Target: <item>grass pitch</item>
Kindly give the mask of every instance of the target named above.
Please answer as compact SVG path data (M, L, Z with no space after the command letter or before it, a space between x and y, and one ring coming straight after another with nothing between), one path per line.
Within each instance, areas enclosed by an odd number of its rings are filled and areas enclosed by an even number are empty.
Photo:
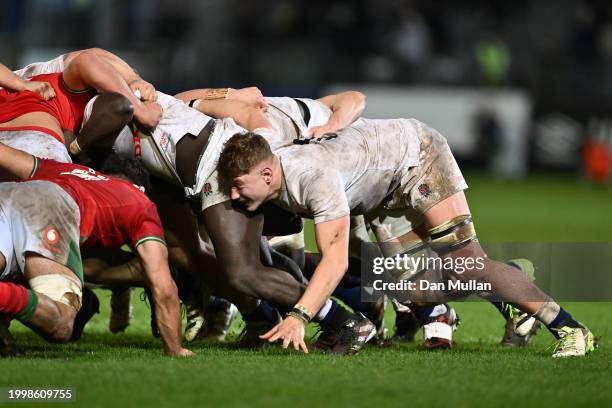
M114 335L107 331L109 292L98 291L103 312L93 318L80 342L67 345L49 345L18 324L11 326L18 342L28 354L25 358L0 360L0 387L73 387L76 391L76 402L64 405L90 407L203 406L285 406L294 407L335 406L415 406L451 404L457 406L605 406L612 406L609 378L612 361L612 303L573 303L564 305L577 319L586 323L600 339L600 349L586 358L559 360L550 359L552 336L542 329L527 349L504 349L497 346L503 331L503 322L497 311L485 303L453 303L463 321L456 334L457 347L450 352L426 353L418 351L418 344L402 344L387 348L366 347L360 355L344 357L317 354L303 355L272 348L261 352L234 351L223 345L196 343L190 347L199 354L192 359L171 359L162 355L161 344L149 335L149 311L134 295L135 319L124 334ZM612 241L611 190L593 186L585 182L556 177L533 177L524 182L506 183L468 176L471 188L468 193L479 237L484 241ZM388 311L388 327L392 327L393 313ZM241 322L233 326L234 335L241 329Z

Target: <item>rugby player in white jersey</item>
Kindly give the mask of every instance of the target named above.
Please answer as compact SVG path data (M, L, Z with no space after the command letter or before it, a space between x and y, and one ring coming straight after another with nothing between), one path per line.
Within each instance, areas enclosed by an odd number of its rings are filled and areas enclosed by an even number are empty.
M448 279L475 286L477 291L489 291L500 300L515 304L523 311L541 321L557 339L554 357L583 356L594 349L593 334L537 287L520 270L488 258L479 244L464 193L467 185L444 138L432 128L414 119L380 120L361 119L337 135L330 135L314 143L292 146L272 151L265 138L256 134L236 134L225 143L218 162L220 187L249 210L254 211L264 202L271 201L287 210L314 218L317 242L322 258L305 292L286 319L263 336L268 341L282 340L284 348L292 343L295 349L307 350L304 340L304 326L322 306L346 271L349 239L349 215L363 214L373 220L389 217L402 217L410 222L410 230L390 230L396 248L410 252L420 249L426 239L427 246L445 261L457 266L460 259L473 259L459 272L457 267L447 274Z

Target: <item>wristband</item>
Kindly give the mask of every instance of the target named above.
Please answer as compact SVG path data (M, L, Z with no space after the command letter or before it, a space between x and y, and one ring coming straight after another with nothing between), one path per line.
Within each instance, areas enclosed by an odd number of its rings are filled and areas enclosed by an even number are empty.
M310 320L307 315L306 315L302 312L294 308L289 313L288 311L287 316L290 316L295 318L301 321L305 324L308 324Z
M189 102L188 106L194 109L197 109L198 105L202 102L202 99L193 99Z
M309 318L310 319L312 319L313 313L311 313L307 307L299 303L294 306L294 309L297 309L301 311L306 314Z

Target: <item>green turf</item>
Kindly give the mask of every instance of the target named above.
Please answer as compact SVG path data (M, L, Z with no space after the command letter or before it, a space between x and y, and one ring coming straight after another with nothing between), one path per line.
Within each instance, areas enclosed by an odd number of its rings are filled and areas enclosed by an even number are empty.
M580 320L586 323L601 338L600 347L594 354L582 359L552 360L548 349L553 337L542 330L527 350L501 349L497 345L502 333L502 321L491 306L481 303L454 303L463 322L456 334L457 348L450 352L429 354L418 351L415 343L384 349L368 347L359 356L341 357L313 354L306 356L275 349L258 352L235 351L225 347L199 343L191 348L199 354L193 359L172 359L162 356L160 343L149 336L148 310L142 302L135 300L135 320L125 333L113 336L106 330L109 292L99 291L103 311L89 325L81 342L63 346L47 344L21 326L13 326L18 341L28 353L27 358L0 360L0 386L32 387L39 386L75 387L77 402L65 405L90 407L203 406L304 406L442 406L447 403L456 406L612 406L608 377L612 363L612 303L574 303L564 305ZM611 191L594 187L587 183L558 177L535 177L525 182L504 183L468 176L471 188L468 194L480 238L493 241L603 241L612 238ZM235 323L233 334L240 330L240 323ZM387 316L391 327L393 315L390 311Z

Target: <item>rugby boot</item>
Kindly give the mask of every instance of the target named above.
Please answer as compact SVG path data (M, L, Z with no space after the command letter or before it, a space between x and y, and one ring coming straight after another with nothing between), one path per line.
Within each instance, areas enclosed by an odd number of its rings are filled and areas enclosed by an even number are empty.
M536 335L537 331L541 328L540 322L532 316L522 312L515 307L509 304L505 304L503 308L506 308L505 313L507 315L503 338L500 343L502 346L511 347L523 347L527 346L532 336ZM535 281L535 268L531 260L520 258L508 260L507 264L521 270L528 278L531 282Z
M186 324L184 337L187 342L191 342L197 339L202 338L205 330L206 320L205 321L204 311L199 307L187 302L184 303L186 314Z
M595 341L592 333L585 327L578 327L576 328L564 326L556 330L559 339L553 344L553 358L570 357L584 356L595 350Z
M421 325L413 311L407 306L400 303L393 299L393 303L396 314L395 323L395 334L391 339L404 342L413 342L418 331Z
M377 332L376 327L373 323L360 313L356 313L344 323L340 329L336 331L328 328L324 328L315 343L314 347L320 350L342 355L351 354L357 354L368 341L375 337Z
M450 349L453 345L453 334L459 324L459 318L453 308L445 304L446 308L446 312L436 316L429 316L424 322L423 328L424 342L420 345L421 350L428 351Z
M506 319L504 335L500 344L506 347L523 347L527 346L532 336L536 335L537 331L542 327L539 321L533 317L525 313L520 312L519 310L508 304L507 307L512 308L511 317Z
M208 307L205 314L205 329L201 338L210 339L221 342L225 340L231 326L237 315L238 311L235 305L224 299L220 298L211 297Z
M387 331L385 327L385 321L384 321L386 305L386 296L381 296L377 301L371 304L371 308L363 313L376 327L376 335L369 341L376 345L381 346L385 344L385 336Z

